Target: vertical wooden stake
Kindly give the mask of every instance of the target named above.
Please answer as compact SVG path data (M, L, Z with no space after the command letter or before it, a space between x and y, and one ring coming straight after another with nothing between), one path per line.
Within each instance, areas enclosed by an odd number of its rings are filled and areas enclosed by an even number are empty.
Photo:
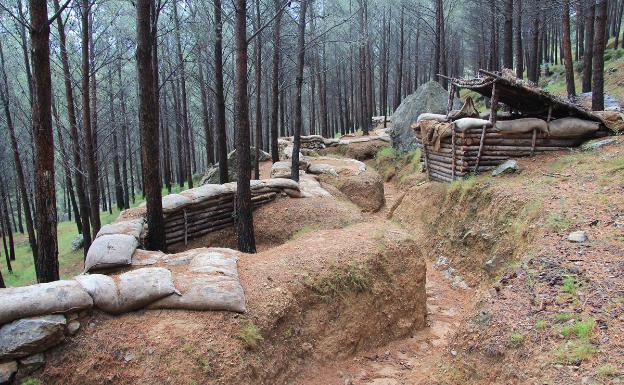
M482 152L484 144L486 131L486 125L483 125L481 135L479 148L477 156L475 168L474 170L475 174L478 173L478 169L480 161L481 155L482 157Z
M498 103L498 99L499 99L496 85L496 81L494 81L492 85L491 107L490 120L491 123L494 128L496 123L497 117Z
M451 135L452 147L452 160L451 169L452 167L451 174L451 179L455 181L455 171L456 157L455 153L456 149L456 135L455 124L451 122L452 137Z
M447 112L447 116L449 115L452 109L453 105L453 101L455 89L455 85L451 82L450 86L449 87L448 93Z

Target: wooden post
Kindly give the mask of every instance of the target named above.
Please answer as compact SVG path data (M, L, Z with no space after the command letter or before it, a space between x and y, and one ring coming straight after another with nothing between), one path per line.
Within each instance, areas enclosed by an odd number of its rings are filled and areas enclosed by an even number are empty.
M452 180L455 180L455 174L456 154L455 155L456 147L456 135L455 124L451 122L451 127L452 133L451 137L452 147L452 155L451 172L451 176Z
M452 82L449 87L448 93L447 112L447 116L449 115L452 109L453 105L453 101L455 89L455 86Z
M427 173L428 178L431 179L431 177L428 159L428 151L425 143L422 141L423 152L425 169Z
M491 124L492 122L492 127L495 127L497 117L498 103L498 96L496 84L498 83L495 80L492 85L491 105L490 120Z
M479 149L477 155L475 167L474 171L476 175L477 171L478 173L479 162L480 164L480 157L481 159L484 144L486 131L486 125L483 125L480 140Z
M187 246L188 244L188 225L187 214L186 210L183 210L184 222L184 245Z

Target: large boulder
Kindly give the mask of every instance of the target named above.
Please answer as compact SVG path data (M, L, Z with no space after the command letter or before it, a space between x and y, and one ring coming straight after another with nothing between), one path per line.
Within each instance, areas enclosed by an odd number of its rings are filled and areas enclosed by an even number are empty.
M416 139L411 124L417 121L418 116L423 113L447 114L448 93L436 81L430 81L420 86L415 92L404 99L392 116L393 127L390 131L393 145L396 149L402 152L410 151L416 149Z
M219 169L218 162L208 169L200 181L200 185L211 184L220 184L219 175ZM232 150L227 156L228 170L228 181L231 182L237 181L237 166L238 160L236 150ZM271 155L264 151L260 150L259 161L266 161L271 159ZM252 170L255 166L255 147L250 147L251 161Z
M7 324L0 328L0 360L25 357L37 353L44 351L51 347L56 345L64 339L65 335L66 318L62 315L49 315L41 317L20 319Z

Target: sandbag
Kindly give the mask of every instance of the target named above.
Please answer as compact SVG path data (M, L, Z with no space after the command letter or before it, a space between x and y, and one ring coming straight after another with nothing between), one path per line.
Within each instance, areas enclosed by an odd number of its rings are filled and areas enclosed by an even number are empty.
M523 118L519 119L504 121L496 121L496 130L502 133L517 134L532 132L534 129L544 133L548 134L548 126L547 122L541 119L535 118Z
M81 275L74 278L91 296L96 307L108 313L117 314L139 309L159 299L176 292L173 281L171 272L165 268L154 267L138 269L112 277L99 274Z
M163 212L167 213L168 212L172 212L182 208L190 204L191 203L191 199L183 195L179 194L168 194L162 198L162 206Z
M282 189L287 188L295 190L299 190L299 185L297 182L290 179L280 178L274 178L270 179L266 179L261 181L268 187L273 188L278 188Z
M273 178L290 178L291 176L291 162L281 161L280 162L276 162L272 165L270 173L270 177Z
M232 194L236 191L231 186L227 185L215 184L207 184L195 188L183 191L179 195L189 199L191 203L199 203L211 199Z
M237 265L237 253L227 249L224 251L217 249L202 248L193 250L197 252L196 253L189 265L188 272L203 273L217 275L223 275L235 278L238 278Z
M430 113L423 113L418 116L417 121L418 122L422 121L423 120L433 120L439 122L448 122L447 117L446 115Z
M454 122L455 127L458 132L463 132L470 129L482 128L485 124L486 127L491 127L492 125L490 121L476 118L462 118L455 121Z
M147 266L156 264L160 261L164 259L167 255L160 251L153 251L138 249L136 249L132 256L132 263L131 261L132 266Z
M624 129L624 114L620 112L616 111L594 111L593 115L597 116L607 128L617 133L621 133Z
M560 118L552 121L548 123L548 130L551 137L576 137L590 134L596 131L600 128L600 123L598 122L574 118Z
M242 313L246 312L245 295L238 279L229 276L201 274L195 273L175 274L175 284L181 294L172 294L157 301L148 306L149 309L181 309L202 311L213 310L222 310Z
M119 234L113 235L104 235L95 239L89 248L85 262L85 272L95 271L120 267L130 265L132 256L138 246L138 242L136 238L130 235Z
M70 280L62 280L48 283L44 283L20 287L0 289L0 324L4 324L17 319L56 313L65 313L77 311L93 307L93 301L89 295L77 282Z
M122 221L109 224L102 226L100 230L97 234L96 238L105 235L122 234L134 236L139 241L143 231L144 221L142 217L135 219L126 221Z
M467 96L461 109L459 110L453 110L449 113L447 117L447 121L457 120L463 118L479 118L479 113L474 104L472 97Z

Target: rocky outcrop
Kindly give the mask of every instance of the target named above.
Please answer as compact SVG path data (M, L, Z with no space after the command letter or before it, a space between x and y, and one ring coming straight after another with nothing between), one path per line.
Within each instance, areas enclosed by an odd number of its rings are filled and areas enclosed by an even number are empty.
M411 127L411 124L417 121L418 116L423 113L447 114L448 93L436 81L431 81L420 86L415 92L404 99L391 118L393 125L390 134L392 139L393 147L402 152L413 151L416 147L416 140L414 131ZM458 103L457 108L461 107Z
M64 339L65 335L65 331L66 319L64 315L48 315L43 317L27 318L17 320L5 325L0 328L0 359L9 359L20 358L44 351L51 347L56 345Z
M200 180L200 185L209 184L216 184L220 183L219 176L219 166L217 162L209 168ZM235 149L227 155L228 171L228 181L233 182L237 181L237 168L238 160ZM260 150L259 161L261 162L266 161L271 159L271 156L267 152ZM255 166L255 147L250 147L251 161L252 170Z

